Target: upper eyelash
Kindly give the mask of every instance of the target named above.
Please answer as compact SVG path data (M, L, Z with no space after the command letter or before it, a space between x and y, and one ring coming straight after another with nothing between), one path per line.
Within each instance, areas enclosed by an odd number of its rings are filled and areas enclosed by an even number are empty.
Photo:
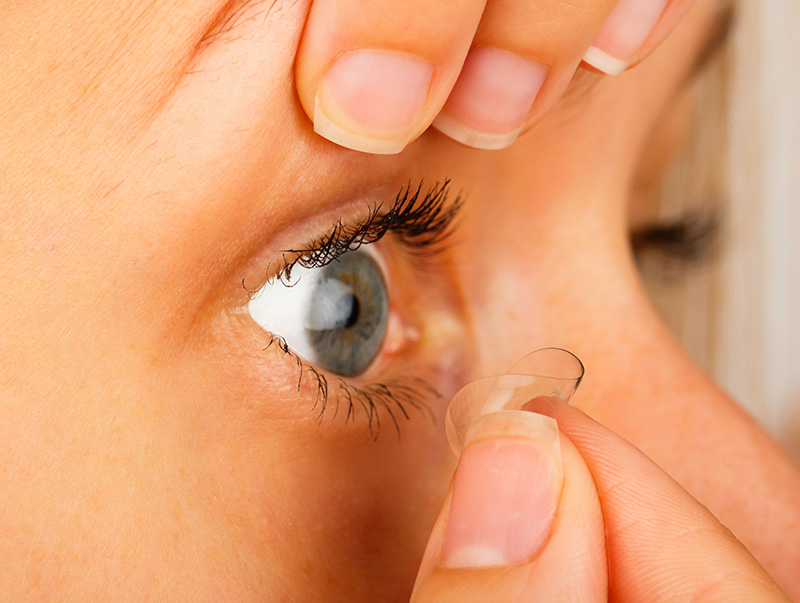
M353 227L339 220L328 234L314 242L305 249L284 250L284 256L294 258L284 262L284 266L276 276L284 282L290 282L292 269L298 265L305 268L321 268L331 263L346 252L353 251L364 245L376 242L390 232L394 233L401 244L421 257L433 255L441 251L443 244L453 233L457 225L456 217L464 203L460 194L451 203L448 199L450 179L441 183L437 182L421 197L423 181L414 190L410 183L400 191L389 209L383 213L383 204L373 207L365 218Z
M658 252L662 261L659 266L663 276L667 276L678 267L692 267L700 264L717 253L722 222L720 214L714 210L700 210L694 211L667 223L644 227L633 232L629 238L636 258L642 259L649 251Z

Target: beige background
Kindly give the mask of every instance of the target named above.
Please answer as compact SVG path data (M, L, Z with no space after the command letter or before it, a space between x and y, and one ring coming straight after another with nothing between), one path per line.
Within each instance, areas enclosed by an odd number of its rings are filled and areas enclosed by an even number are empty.
M796 461L800 463L800 66L800 3L795 0L739 1L736 25L728 51L711 66L699 89L699 108L692 141L665 184L663 213L669 215L700 199L716 198L722 201L725 225L716 261L686 273L679 284L652 282L659 307L691 354L778 439ZM719 100L728 96L729 107Z

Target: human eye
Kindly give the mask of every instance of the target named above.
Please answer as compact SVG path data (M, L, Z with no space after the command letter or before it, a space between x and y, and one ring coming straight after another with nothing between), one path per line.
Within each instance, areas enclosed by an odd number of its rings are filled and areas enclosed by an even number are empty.
M722 227L722 220L718 212L705 208L688 211L674 219L647 224L632 230L630 234L630 241L634 256L641 272L650 277L669 281L674 279L688 270L702 265L714 258L718 250L718 244Z
M415 190L409 186L402 190L388 207L378 206L371 208L364 219L352 226L337 221L329 233L302 249L285 250L284 266L250 295L247 310L251 319L269 335L269 347L274 346L296 359L300 378L311 375L318 382L316 406L322 416L332 396L337 410L342 403L346 408L346 421L362 410L367 415L369 430L377 436L383 413L399 432L400 420L411 418L408 411L417 410L431 415L426 399L439 396L435 387L417 374L392 377L388 382L379 377L390 370L381 364L381 356L396 355L404 340L402 295L392 296L404 285L391 282L431 276L430 265L438 254L446 249L461 204L459 199L448 200L449 182L423 192L421 183ZM398 264L405 264L406 270L391 270Z

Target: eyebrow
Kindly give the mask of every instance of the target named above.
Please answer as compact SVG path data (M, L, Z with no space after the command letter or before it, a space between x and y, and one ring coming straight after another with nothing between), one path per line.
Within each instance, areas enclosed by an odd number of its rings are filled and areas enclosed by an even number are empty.
M217 39L231 32L245 19L252 19L264 13L265 19L278 4L282 4L282 0L227 0L211 19L197 46L197 52L201 51Z

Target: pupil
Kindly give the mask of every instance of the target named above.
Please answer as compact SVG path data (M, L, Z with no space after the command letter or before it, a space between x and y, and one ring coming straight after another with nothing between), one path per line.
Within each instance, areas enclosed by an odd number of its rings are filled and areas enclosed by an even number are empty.
M344 328L350 328L354 326L357 322L359 317L360 311L360 303L357 297L353 295L350 295L350 310L349 315L345 322Z

